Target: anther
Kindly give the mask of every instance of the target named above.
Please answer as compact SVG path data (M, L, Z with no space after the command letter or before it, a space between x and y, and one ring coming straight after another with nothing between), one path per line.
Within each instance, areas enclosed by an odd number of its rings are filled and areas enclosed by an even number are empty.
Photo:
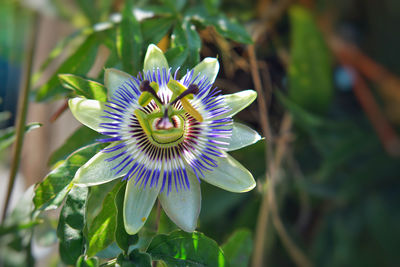
M172 105L176 103L179 100L183 98L189 94L193 94L196 95L199 91L199 89L197 85L196 84L193 84L189 85L188 89L187 89L183 92L170 103L170 105Z
M150 85L150 82L147 80L145 80L141 82L140 87L140 91L143 92L148 92L152 94L161 104L162 102L161 100L155 91Z

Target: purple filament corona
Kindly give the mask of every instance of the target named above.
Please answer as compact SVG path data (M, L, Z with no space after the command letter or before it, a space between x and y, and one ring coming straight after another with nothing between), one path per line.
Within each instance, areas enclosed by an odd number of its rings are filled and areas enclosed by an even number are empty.
M154 144L141 126L134 112L138 109L147 114L160 111L153 99L147 106L143 107L138 104L138 99L141 93L140 86L143 81L156 82L160 88L157 94L163 105L171 104L177 110L183 110L180 100L173 102L172 93L167 86L171 78L171 69L155 69L155 70L142 73L128 81L118 88L107 104L103 116L108 121L100 124L103 130L101 134L108 135L100 142L115 142L102 151L111 154L107 161L116 163L113 168L116 175L123 175L123 179L134 179L136 185L141 187L161 185L161 191L166 190L168 194L174 187L176 191L190 189L189 172L196 176L198 180L209 172L214 170L218 166L218 157L224 157L232 132L232 121L231 117L221 118L229 110L225 103L223 98L219 96L220 91L213 87L206 77L199 75L193 77L194 71L188 72L180 82L186 88L196 86L196 93L190 102L203 118L202 122L198 121L187 112L180 115L184 123L184 131L182 140L170 146L166 146ZM172 79L176 79L176 72Z

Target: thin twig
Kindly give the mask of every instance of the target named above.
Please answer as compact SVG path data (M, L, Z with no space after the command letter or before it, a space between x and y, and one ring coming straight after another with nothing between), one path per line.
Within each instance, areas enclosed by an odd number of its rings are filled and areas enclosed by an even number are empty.
M281 240L287 251L294 261L298 266L313 266L309 260L306 256L294 242L291 238L287 232L281 219L279 215L278 206L275 195L275 185L277 180L279 168L284 157L287 153L288 143L286 138L280 138L276 146L275 155L275 165L273 169L274 173L270 177L267 195L268 198L272 221ZM290 114L285 113L280 128L280 135L284 135L290 131L292 124L292 118Z
M65 100L62 106L56 110L56 112L51 116L50 121L52 123L54 123L68 108L68 100Z
M266 180L268 184L268 188L267 192L263 192L263 197L258 219L254 244L255 248L252 261L252 266L256 267L263 266L263 258L266 232L268 227L268 213L272 214L272 221L279 237L295 263L299 266L311 266L310 262L300 249L295 244L288 234L280 218L275 195L275 184L279 167L286 150L287 144L287 139L283 138L277 143L276 154L273 153L272 132L270 125L267 106L262 87L254 46L249 46L248 50L254 86L258 93L258 99L262 129L267 140L266 145L266 165L267 169ZM281 125L280 134L283 135L291 129L291 118L286 115ZM271 87L266 91L272 91Z
M255 54L255 50L253 45L248 47L248 52L250 61L251 73L253 78L254 86L258 94L258 98L257 99L259 107L259 112L263 133L266 138L265 146L266 152L266 168L268 169L272 166L271 161L273 161L272 152L272 141L271 143L272 136L269 121L268 111L265 100L260 77L258 71L257 63ZM266 192L263 192L263 196L258 218L257 222L255 238L254 243L254 249L252 262L252 266L257 267L262 266L263 262L264 249L265 245L265 240L266 232L268 227L269 201ZM266 174L266 184L268 181L268 174Z
M2 221L5 220L11 196L14 187L16 175L19 167L20 159L24 137L25 131L25 125L27 113L28 103L28 98L30 87L31 77L33 65L33 58L37 40L37 35L38 23L39 15L35 12L33 15L33 21L29 39L26 66L24 76L24 80L22 90L19 97L18 104L18 115L16 123L16 140L13 149L12 163L10 173L8 184L7 194L5 199L2 217Z

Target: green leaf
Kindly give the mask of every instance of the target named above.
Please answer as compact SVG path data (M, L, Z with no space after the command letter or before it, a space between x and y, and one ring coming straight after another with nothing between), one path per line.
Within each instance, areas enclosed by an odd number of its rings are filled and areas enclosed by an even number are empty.
M249 266L249 263L252 252L253 246L252 235L250 231L246 229L239 229L234 232L230 237L228 241L221 247L229 263L229 266L234 267L244 267Z
M55 60L59 57L61 53L69 49L70 47L68 46L78 46L82 44L83 42L82 38L84 37L82 33L84 31L82 30L78 30L69 35L57 43L56 45L48 55L46 59L42 64L40 67L39 71L34 74L33 77L33 82L35 83L43 74L43 73L47 67L51 64L53 64Z
M130 235L126 232L124 224L123 213L124 198L126 189L126 183L124 182L121 187L120 187L118 192L115 197L115 207L117 211L116 225L115 232L115 240L118 246L127 254L129 249L129 246L134 244L137 243L138 239L138 235Z
M97 257L91 257L87 258L87 256L83 255L81 255L78 259L76 265L76 267L98 267L99 265L99 261Z
M185 46L177 46L170 49L165 53L165 57L166 57L169 64L172 69L175 70L182 65L185 61L188 55L188 51Z
M137 266L144 267L151 267L151 258L149 254L140 252L139 250L135 249L130 253L128 257L124 256L126 255L120 254L117 258L117 262L118 266L125 267Z
M239 23L235 20L227 18L225 15L214 12L210 12L210 8L208 8L206 2L206 8L200 6L196 6L189 8L185 14L186 19L194 20L204 26L214 26L217 32L223 36L239 43L248 44L253 43L252 38L244 27ZM210 0L209 2L213 1L217 0ZM212 4L218 4L217 2Z
M306 130L308 129L312 131L316 128L327 126L329 125L328 121L323 119L323 117L309 112L296 103L292 101L284 95L278 91L277 90L277 94L278 98L287 109L289 110L293 117L295 122L296 122L300 125L299 126Z
M80 187L74 187L68 195L65 203L61 211L57 231L57 235L59 239L59 251L61 259L65 263L74 265L84 250L84 242L83 231L85 219L84 219L86 200L88 192L88 188Z
M62 87L60 83L57 75L61 73L73 73L77 75L85 75L89 71L93 64L95 60L97 53L99 42L97 36L94 34L88 36L81 46L66 60L65 60L53 75L46 83L37 90L36 95L36 101L43 101L51 99L61 95L65 95L68 91Z
M296 103L309 111L320 112L326 111L332 101L333 91L332 64L330 55L322 36L314 20L312 15L307 9L297 6L290 8L291 34L291 61L289 67L289 98Z
M233 125L232 135L229 141L228 151L231 151L239 149L253 144L261 140L261 136L255 131L249 127L245 125L240 123L234 122Z
M219 266L219 267L227 265L226 259L221 249L220 249L215 241L198 232L188 233L179 230L173 232L168 235L161 234L154 237L147 250L147 252L152 256L153 260L161 260L172 266Z
M193 67L194 66L198 63L199 63L200 58L201 40L199 35L196 30L196 26L189 21L190 20L185 20L182 25L182 29L186 36L187 43L188 57L186 61L186 68L184 64L184 69ZM180 27L177 24L176 27Z
M119 27L119 31L117 37L117 45L118 53L122 62L123 70L129 73L135 74L142 69L142 51L143 39L139 22L136 19L132 12L133 8L132 1L130 0L125 2L126 3L122 13L122 20Z
M140 20L140 22L141 22L146 19L150 18L159 17L170 17L174 15L174 9L171 8L165 5L146 5L142 7L138 7L134 8L134 13L145 14Z
M0 131L0 151L3 150L9 146L14 142L16 137L14 127L10 127L8 128ZM38 123L31 123L25 126L25 133L27 133L34 129L38 128L42 126L42 124Z
M176 12L177 12L181 11L184 6L186 5L187 1L188 0L162 0L162 1L166 7L167 6Z
M114 200L121 186L121 183L117 183L110 192L106 195L102 204L101 209L97 216L93 220L91 224L87 226L87 253L88 256L94 256L98 252L104 249L111 244L114 240L114 236L116 225L116 215L117 210L114 203Z
M96 139L103 135L85 126L82 126L76 130L72 135L67 138L63 145L53 152L49 159L49 165L53 165L59 161L63 160L73 152L81 147L89 145L95 142Z
M58 76L62 84L65 88L73 90L76 94L84 97L89 99L93 99L105 102L107 99L107 92L105 87L101 84L97 82L85 79L81 77L71 74L59 74Z
M175 19L170 17L167 17L163 18L153 18L145 20L141 23L141 31L143 35L144 44L147 45L152 43L156 44L167 34L171 27Z
M233 94L229 94L221 96L224 98L225 103L228 107L231 110L224 114L223 113L223 117L227 117L231 116L232 117L239 112L251 104L257 97L257 93L253 90L245 90Z
M217 17L213 17L210 21L211 21L212 25L214 25L218 33L219 33L226 38L228 38L239 43L248 44L252 44L253 42L251 37L245 28L238 23L237 21L230 19L228 19L225 15L221 14Z
M99 21L100 15L100 13L97 7L96 0L86 0L84 1L77 1L76 3L84 14L85 16L88 20L90 24L94 24Z
M219 7L221 3L221 0L205 0L204 2L205 6L210 14L216 14L214 13L218 12Z
M89 187L88 199L87 200L85 220L86 220L86 228L90 228L94 220L98 215L102 209L102 205L98 204L103 202L105 198L119 181L116 181L116 180L111 182L95 186L93 186ZM85 235L88 232L86 231Z
M35 190L35 195L33 199L36 209L45 210L56 209L62 202L69 190L69 185L77 170L95 154L104 147L104 144L94 144L78 150L71 155L61 164L48 174L43 181L36 185Z

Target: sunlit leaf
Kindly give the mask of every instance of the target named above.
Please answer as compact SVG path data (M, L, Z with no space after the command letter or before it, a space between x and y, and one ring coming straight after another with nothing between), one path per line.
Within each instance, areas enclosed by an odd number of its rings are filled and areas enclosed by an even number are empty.
M77 75L85 75L89 71L93 64L95 60L97 53L99 42L97 36L94 34L89 35L82 45L70 56L61 65L57 70L46 83L37 90L36 95L36 101L43 101L51 99L55 97L67 94L68 90L62 87L60 83L57 75L60 73L73 73Z
M114 202L115 197L121 187L121 183L117 183L109 193L105 197L102 203L101 208L99 212L94 218L90 225L88 225L87 233L86 237L88 246L86 254L89 256L94 256L98 252L104 249L114 241L114 234L116 226L116 217L115 215L117 211Z
M188 50L188 57L186 61L187 67L192 67L199 63L200 59L201 40L196 28L197 27L188 20L185 20L182 25L182 29L185 35L186 35L187 45L186 49Z
M89 145L95 142L96 138L99 138L101 135L97 132L85 126L81 126L70 136L67 139L58 149L54 151L50 157L48 164L51 166L61 160L63 160L74 151L81 147Z
M137 243L138 239L138 235L130 235L126 232L124 224L123 215L123 209L124 199L126 188L126 183L124 182L122 186L119 189L115 197L115 207L117 211L116 219L115 240L118 246L127 254L129 249L129 246L134 244Z
M128 256L121 254L117 257L117 262L118 266L125 267L136 266L151 267L151 258L149 254L140 252L138 249L134 249Z
M166 35L168 31L171 27L175 19L168 17L164 18L154 18L148 19L142 22L141 25L141 32L143 33L143 37L144 43L146 46L152 43L156 44Z
M84 40L84 35L82 34L83 30L79 30L75 32L74 32L63 39L56 44L56 45L51 51L40 67L39 71L33 75L33 81L36 82L43 74L43 73L47 67L51 64L53 64L55 60L57 60L60 55L64 52L70 48L70 46L79 46Z
M251 37L245 28L236 21L231 19L228 19L225 15L221 14L218 17L212 18L211 22L215 27L218 33L219 33L226 38L228 38L237 42L245 44L250 44L253 42Z
M132 1L130 0L125 2L125 6L122 13L122 20L119 27L119 31L117 37L117 45L118 53L122 62L123 70L129 73L135 74L142 69L142 46L143 40L140 25L135 17L132 12L133 8Z
M75 152L66 159L63 163L58 166L45 177L43 181L38 184L35 188L35 195L33 199L36 209L45 210L56 209L62 202L69 190L69 185L79 167L89 160L91 157L105 146L102 144L95 144L80 149Z
M154 237L147 250L147 252L152 256L153 260L161 260L172 266L226 266L227 264L226 259L221 249L220 249L215 241L198 232L188 233L179 230L173 232L168 235L161 234Z
M65 263L74 265L84 250L84 238L83 233L85 208L88 188L80 187L74 187L69 193L61 212L57 229L57 235L59 239L59 251L61 259Z
M99 262L98 258L94 257L89 257L88 259L85 255L81 255L78 259L76 265L76 267L97 267L99 266Z
M58 76L63 86L74 91L77 95L85 97L85 98L98 100L103 102L107 100L107 92L104 86L97 82L85 79L81 77L71 74L59 74Z

